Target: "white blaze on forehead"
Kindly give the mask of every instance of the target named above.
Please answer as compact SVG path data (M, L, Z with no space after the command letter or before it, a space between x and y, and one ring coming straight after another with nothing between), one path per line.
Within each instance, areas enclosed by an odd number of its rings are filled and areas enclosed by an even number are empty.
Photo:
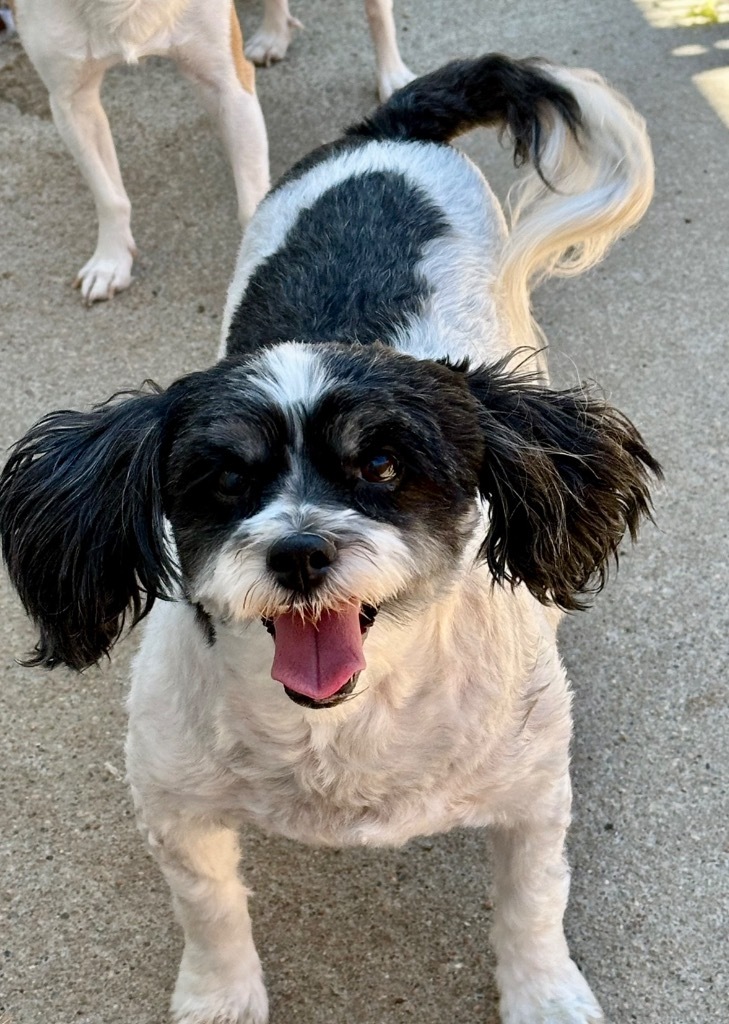
M324 365L321 352L303 343L286 342L264 351L252 365L252 385L264 396L285 411L310 411L331 386L333 382Z

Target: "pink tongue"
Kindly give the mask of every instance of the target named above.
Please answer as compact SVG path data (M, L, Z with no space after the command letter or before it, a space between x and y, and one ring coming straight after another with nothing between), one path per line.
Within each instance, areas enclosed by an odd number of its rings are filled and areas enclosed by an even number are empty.
M340 611L323 613L316 623L304 619L297 613L287 613L274 619L275 631L275 654L271 672L272 678L282 683L291 690L316 700L325 700L342 688L351 676L365 667L358 605L349 605Z

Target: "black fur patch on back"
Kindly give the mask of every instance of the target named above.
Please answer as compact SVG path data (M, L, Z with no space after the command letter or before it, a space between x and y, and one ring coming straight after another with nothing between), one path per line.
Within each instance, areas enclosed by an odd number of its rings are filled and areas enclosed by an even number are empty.
M228 354L251 354L264 345L289 340L309 342L349 341L367 344L377 340L388 342L411 315L418 313L429 293L428 285L416 269L427 243L445 234L447 223L439 210L398 172L367 172L346 180L326 191L310 208L303 209L281 248L257 267L236 310L228 336Z

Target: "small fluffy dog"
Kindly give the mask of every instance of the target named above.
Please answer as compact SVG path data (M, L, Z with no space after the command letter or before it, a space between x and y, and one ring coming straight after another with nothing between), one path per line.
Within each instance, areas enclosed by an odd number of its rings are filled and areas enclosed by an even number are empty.
M9 574L41 633L32 663L86 668L110 650L130 609L134 623L150 613L129 697L128 773L142 833L170 886L186 941L171 1011L184 1024L263 1024L267 1000L238 863L237 827L249 821L273 833L320 845L393 844L460 826L490 826L493 834L496 908L493 931L503 1024L584 1024L603 1020L599 1005L570 956L561 925L570 883L563 847L570 816L570 692L554 639L561 609L575 608L601 583L622 536L650 512L649 481L660 470L631 422L584 387L552 391L541 372L527 373L524 349L540 346L527 295L534 278L583 270L644 213L652 194L652 157L644 124L627 102L591 73L494 55L451 64L410 84L363 122L295 166L262 202L245 236L227 302L223 360L160 391L132 393L87 412L59 411L40 421L15 447L0 481L0 527ZM479 124L509 131L517 159L532 163L514 204L510 231L486 180L448 141Z
M414 76L404 63L399 52L393 13L393 0L365 0L365 10L376 55L378 95L381 101L386 101L394 91L411 81ZM288 49L292 28L302 28L301 23L290 13L288 0L265 0L263 24L248 43L245 50L246 56L256 64L266 66L284 57Z

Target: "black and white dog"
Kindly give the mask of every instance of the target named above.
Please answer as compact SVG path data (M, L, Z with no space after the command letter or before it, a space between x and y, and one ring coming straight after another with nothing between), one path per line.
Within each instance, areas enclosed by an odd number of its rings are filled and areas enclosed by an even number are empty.
M540 276L581 271L642 216L652 195L652 158L643 122L627 103L592 73L493 55L451 64L406 86L370 118L297 165L262 202L244 239L226 310L223 360L158 392L130 394L88 412L57 411L39 422L17 445L2 476L0 524L9 574L41 632L33 663L84 669L110 650L130 609L134 623L151 610L129 697L128 771L142 831L172 890L186 945L172 1003L175 1020L191 1024L262 1024L268 1005L238 866L237 827L245 820L277 834L323 845L391 844L465 825L493 828L496 899L493 937L504 1024L583 1024L603 1019L598 1004L570 957L561 924L569 887L563 844L570 817L570 692L554 640L558 619L601 585L619 542L649 512L649 475L661 472L632 424L588 389L550 390L538 361L539 334L529 315L529 285ZM447 141L481 124L510 132L517 158L532 164L514 203L511 230L480 172Z

